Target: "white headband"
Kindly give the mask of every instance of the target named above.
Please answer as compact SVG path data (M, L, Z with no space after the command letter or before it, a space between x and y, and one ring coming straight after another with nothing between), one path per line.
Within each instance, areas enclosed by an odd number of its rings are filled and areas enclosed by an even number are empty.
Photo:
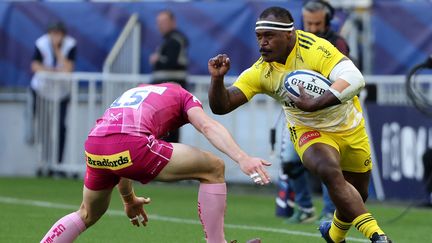
M256 24L255 30L266 29L282 31L292 31L294 27L294 23L293 22L289 23L287 23L271 21L259 20L261 21L257 21Z

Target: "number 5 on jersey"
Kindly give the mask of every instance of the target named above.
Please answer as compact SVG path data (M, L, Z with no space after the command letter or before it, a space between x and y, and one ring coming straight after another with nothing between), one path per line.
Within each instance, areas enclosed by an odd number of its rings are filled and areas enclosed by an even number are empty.
M166 87L148 86L144 86L142 87L137 87L129 90L124 93L119 97L111 104L110 108L132 108L137 109L141 104L148 96L151 93L159 94L160 95L167 89Z

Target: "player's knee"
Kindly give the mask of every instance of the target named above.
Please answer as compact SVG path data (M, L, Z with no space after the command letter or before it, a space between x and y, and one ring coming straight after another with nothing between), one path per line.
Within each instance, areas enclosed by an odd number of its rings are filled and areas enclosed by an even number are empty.
M217 157L216 156L215 162L213 164L214 169L215 173L215 175L218 179L222 179L223 181L225 170L225 166L224 162L221 158Z
M92 212L83 204L81 204L80 208L78 211L78 213L86 226L86 228L90 227L91 226L97 222L100 219L104 212Z
M209 182L214 183L219 183L224 182L225 165L223 160L220 158L216 156L212 155L211 158L211 160L209 162L209 167L206 180Z
M340 184L344 179L342 172L340 168L336 166L326 165L325 163L321 163L317 166L316 170L317 174L323 182L325 184L329 187L333 184Z
M95 222L91 217L87 209L84 204L81 204L80 209L78 211L79 216L80 216L87 228L94 224Z

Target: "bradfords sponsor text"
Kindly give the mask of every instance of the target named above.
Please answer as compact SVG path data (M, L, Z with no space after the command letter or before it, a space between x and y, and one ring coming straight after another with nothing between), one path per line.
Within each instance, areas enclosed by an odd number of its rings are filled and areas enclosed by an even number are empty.
M86 156L86 162L89 167L96 168L101 168L106 169L117 170L125 168L130 166L133 164L130 155L129 150L111 155L96 155L86 152L88 151L85 152Z

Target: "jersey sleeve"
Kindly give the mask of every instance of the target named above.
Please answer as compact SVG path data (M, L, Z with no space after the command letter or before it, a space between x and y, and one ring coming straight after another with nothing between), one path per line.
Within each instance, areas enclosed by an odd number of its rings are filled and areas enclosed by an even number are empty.
M184 91L183 99L184 101L184 105L183 103L184 110L184 114L186 114L189 109L195 107L201 107L202 109L202 104L200 100L196 97L190 93L185 90Z
M308 59L312 68L317 71L324 75L325 77L329 77L330 73L336 64L340 62L345 56L334 46L328 41L324 39L320 38L316 38L316 43L315 41L314 46L309 52L310 58L306 58Z
M260 81L260 68L256 67L260 64L254 64L253 66L249 68L242 72L233 85L234 86L240 89L247 98L248 100L252 99L253 96L260 92L261 88Z

